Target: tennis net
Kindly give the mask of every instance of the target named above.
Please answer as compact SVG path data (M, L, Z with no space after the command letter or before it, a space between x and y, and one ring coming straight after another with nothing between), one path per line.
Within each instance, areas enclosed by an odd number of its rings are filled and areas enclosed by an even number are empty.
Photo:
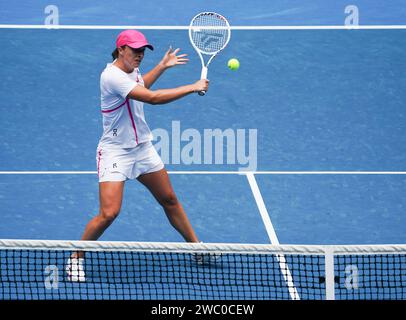
M99 300L127 299L146 300L262 300L309 299L313 300L332 299L406 299L406 245L336 246L244 244L209 244L134 242L22 240L0 240L0 300L44 300L62 299ZM71 262L80 263L71 257L79 252L85 253L79 267Z

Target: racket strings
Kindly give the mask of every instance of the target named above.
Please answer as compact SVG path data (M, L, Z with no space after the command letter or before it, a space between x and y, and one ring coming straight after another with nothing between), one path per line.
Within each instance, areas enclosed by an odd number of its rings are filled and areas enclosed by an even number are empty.
M227 21L222 17L216 14L206 13L198 16L194 19L191 25L191 38L197 48L202 51L209 54L218 52L218 51L222 50L227 43L230 36L230 28Z

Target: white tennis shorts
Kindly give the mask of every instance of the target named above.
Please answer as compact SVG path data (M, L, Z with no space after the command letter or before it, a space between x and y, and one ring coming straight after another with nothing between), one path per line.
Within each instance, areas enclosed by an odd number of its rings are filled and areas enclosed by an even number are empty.
M142 143L133 148L114 148L98 147L96 158L99 182L114 181L124 181L130 179L135 179L140 175L161 170L164 166L162 160L155 149L152 143L150 141Z

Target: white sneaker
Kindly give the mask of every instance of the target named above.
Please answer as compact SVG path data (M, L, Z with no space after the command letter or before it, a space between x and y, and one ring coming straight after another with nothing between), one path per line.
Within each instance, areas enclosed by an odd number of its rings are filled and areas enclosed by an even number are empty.
M77 282L82 282L86 281L85 273L84 268L84 258L69 258L67 262L66 269L66 270L68 281Z

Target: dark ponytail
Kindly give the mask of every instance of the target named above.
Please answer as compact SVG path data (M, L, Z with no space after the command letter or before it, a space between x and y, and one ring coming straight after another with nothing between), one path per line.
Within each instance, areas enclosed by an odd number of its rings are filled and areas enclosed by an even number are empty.
M118 49L116 48L112 53L112 55L113 61L117 59L118 57Z

